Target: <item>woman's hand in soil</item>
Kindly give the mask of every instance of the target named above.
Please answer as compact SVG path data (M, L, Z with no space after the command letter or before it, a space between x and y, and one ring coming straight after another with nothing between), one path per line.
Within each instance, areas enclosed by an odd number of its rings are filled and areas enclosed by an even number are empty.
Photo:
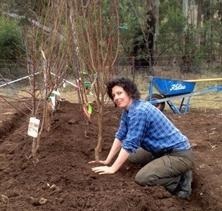
M99 175L106 174L114 174L115 172L113 168L108 166L98 166L100 167L96 167L92 168L92 172L93 171L96 173L101 174Z

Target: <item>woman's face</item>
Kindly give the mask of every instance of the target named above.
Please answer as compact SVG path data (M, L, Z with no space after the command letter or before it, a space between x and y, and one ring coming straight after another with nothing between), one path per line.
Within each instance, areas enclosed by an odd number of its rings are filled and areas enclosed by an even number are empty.
M131 104L133 100L121 86L115 86L112 88L112 92L113 100L117 107L122 108L128 108L130 104Z

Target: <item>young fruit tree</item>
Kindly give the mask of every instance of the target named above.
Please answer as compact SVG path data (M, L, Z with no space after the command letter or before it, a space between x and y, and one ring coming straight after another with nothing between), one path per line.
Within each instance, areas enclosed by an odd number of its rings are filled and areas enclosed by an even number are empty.
M72 31L73 37L75 37L76 49L79 59L82 71L87 72L88 78L91 84L91 89L95 96L96 106L98 110L97 120L98 128L98 137L97 144L95 148L95 159L99 161L99 154L102 150L103 136L103 120L104 108L106 97L106 84L113 75L114 73L114 64L117 58L119 42L119 4L118 0L107 1L101 0L89 0L83 1L75 0L68 2L70 11L70 22L71 26L69 27Z
M66 1L52 0L47 2L47 5L45 14L32 21L36 24L25 27L24 34L25 39L27 56L27 68L30 75L31 73L30 82L31 88L30 93L32 97L32 118L37 122L32 122L31 127L34 124L39 124L39 128L37 128L37 133L33 137L31 157L37 161L37 157L36 154L40 144L41 135L44 130L49 131L50 129L52 115L56 107L56 95L58 95L58 88L63 82L64 75L68 66L67 51L68 40L66 39L67 25L67 14L68 14ZM34 120L30 118L30 122Z

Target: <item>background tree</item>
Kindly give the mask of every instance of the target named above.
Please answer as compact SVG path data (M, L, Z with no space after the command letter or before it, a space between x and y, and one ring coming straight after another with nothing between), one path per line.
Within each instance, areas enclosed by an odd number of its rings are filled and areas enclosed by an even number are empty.
M155 14L153 8L153 4L148 1L143 2L135 1L121 1L120 5L120 17L121 23L120 27L121 31L121 39L122 53L128 56L135 58L135 67L146 66L152 66L153 62L154 39L155 33Z
M155 59L155 65L161 64L163 60L168 64L174 63L180 66L182 71L199 71L203 68L212 67L217 68L218 65L221 65L221 39L219 35L221 30L221 1L213 0L185 0L181 1L171 0L149 1L151 0L144 1L120 0L120 44L119 52L121 57L126 57L135 56L139 58L151 58L150 53ZM46 12L45 8L49 2L45 0L0 0L2 8L6 11L13 13L13 12L35 20L39 15L44 16ZM150 10L155 21L155 27L147 27L148 14ZM154 42L146 42L150 36L152 41L154 36ZM143 46L150 46L147 44L151 44L150 50ZM105 6L102 11L105 13ZM151 31L155 29L155 34ZM152 52L152 44L154 48Z

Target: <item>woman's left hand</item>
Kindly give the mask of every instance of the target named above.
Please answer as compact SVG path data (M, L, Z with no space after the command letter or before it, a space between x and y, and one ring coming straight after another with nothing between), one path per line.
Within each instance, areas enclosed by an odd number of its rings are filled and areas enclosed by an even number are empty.
M114 174L115 172L112 167L106 166L100 166L92 168L92 172L93 171L96 173L101 174L99 175L106 174Z

